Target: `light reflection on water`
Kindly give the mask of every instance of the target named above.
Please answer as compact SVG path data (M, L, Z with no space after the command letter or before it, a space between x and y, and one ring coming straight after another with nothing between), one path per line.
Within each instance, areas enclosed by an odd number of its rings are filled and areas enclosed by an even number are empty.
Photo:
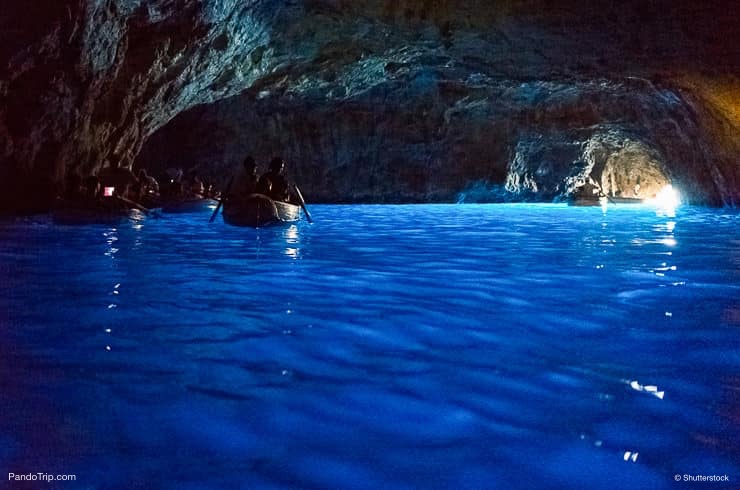
M118 226L60 227L41 219L0 223L0 377L0 466L22 470L73 473L92 487L113 481L164 487L474 487L673 488L673 474L740 474L737 419L740 378L737 212L679 207L673 215L624 206L607 209L535 205L455 206L312 206L315 223L256 230L207 223L210 213L173 215Z

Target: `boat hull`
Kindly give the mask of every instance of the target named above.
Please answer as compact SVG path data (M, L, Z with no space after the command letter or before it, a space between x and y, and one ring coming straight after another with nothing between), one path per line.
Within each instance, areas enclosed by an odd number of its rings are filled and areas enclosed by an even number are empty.
M568 201L568 205L575 206L601 206L605 204L643 204L643 199L616 197L585 197L579 196L577 197L571 197Z
M166 202L161 205L163 213L185 213L202 212L208 210L213 210L217 205L217 201L210 199L189 199L187 200Z
M70 225L88 225L92 224L115 225L127 220L141 220L147 215L138 209L118 210L90 209L80 208L60 208L52 211L52 218L55 224Z
M300 217L300 207L296 205L288 203L273 200L265 195L257 194L253 194L242 200L236 201L226 202L224 206L223 215L224 222L233 226L252 227L262 227L297 221Z

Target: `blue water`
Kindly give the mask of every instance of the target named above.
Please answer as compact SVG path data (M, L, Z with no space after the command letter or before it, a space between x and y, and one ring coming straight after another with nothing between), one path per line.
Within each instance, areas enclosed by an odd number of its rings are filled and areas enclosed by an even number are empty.
M42 483L39 488L675 488L674 475L728 475L730 487L740 484L740 215L737 211L682 207L673 215L643 207L575 208L553 205L419 205L411 206L312 206L315 223L256 230L207 223L209 214L170 215L112 226L58 226L41 217L0 222L0 472L76 474L77 483ZM717 482L689 484L720 488Z

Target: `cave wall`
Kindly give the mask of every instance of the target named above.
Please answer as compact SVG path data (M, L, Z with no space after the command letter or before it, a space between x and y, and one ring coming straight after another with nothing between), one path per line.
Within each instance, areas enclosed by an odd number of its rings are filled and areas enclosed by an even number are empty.
M270 39L270 28L288 2L215 0L60 0L32 2L5 0L0 14L0 178L17 184L0 198L0 209L32 207L42 207L55 193L68 170L85 174L95 171L108 159L130 166L147 137L177 114L190 107L232 95L259 78L271 66L272 60L263 52Z
M738 15L723 2L591 2L528 0L401 0L65 0L33 2L6 0L0 10L0 179L13 184L0 198L0 210L44 208L68 172L91 173L108 160L162 169L168 166L198 167L223 176L248 152L263 160L278 152L289 158L293 172L315 199L327 201L414 201L468 199L552 199L564 194L583 170L606 164L590 157L597 146L619 155L627 148L643 148L697 202L734 204L738 199L737 78L740 56Z
M439 76L430 81L423 72L407 72L397 86L376 88L350 99L334 100L248 94L185 113L152 137L136 164L159 173L171 167L195 168L212 179L226 179L248 153L265 164L273 155L281 155L288 161L290 174L316 202L386 202L556 200L572 192L588 173L604 177L603 187L611 191L614 182L621 183L613 195L621 195L631 175L640 173L642 192L627 196L646 198L654 196L656 177L664 176L679 185L688 201L717 203L735 198L729 181L737 183L737 173L730 172L716 182L711 174L720 160L713 149L697 143L707 137L680 90L658 87L647 80L528 82L474 78L466 83ZM721 168L736 169L729 160ZM179 135L190 134L185 141Z
M160 171L167 167L193 167L224 180L248 153L264 163L278 153L288 160L291 173L312 200L322 202L385 202L559 200L571 193L590 172L616 196L653 197L656 187L670 180L680 188L686 202L736 205L740 180L737 148L740 120L729 109L740 94L737 84L738 51L723 34L735 32L736 25L713 4L661 7L626 2L576 6L575 2L490 2L488 8L473 2L454 10L449 2L437 2L431 11L424 2L405 2L373 11L368 2L354 3L350 14L336 7L336 2L322 2L294 27L294 32L313 32L309 46L300 49L306 67L261 80L238 96L184 113L150 140L136 164Z

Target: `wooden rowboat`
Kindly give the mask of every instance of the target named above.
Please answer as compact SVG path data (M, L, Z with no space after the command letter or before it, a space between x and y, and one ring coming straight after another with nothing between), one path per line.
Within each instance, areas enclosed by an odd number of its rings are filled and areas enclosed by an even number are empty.
M267 196L260 194L252 194L243 199L236 200L234 199L224 202L223 217L225 223L235 226L250 227L260 227L274 225L289 222L294 222L298 220L300 216L300 206L286 202L276 201Z
M86 206L82 204L63 201L58 201L51 213L53 221L57 224L70 225L87 225L94 224L115 225L127 220L133 220L137 221L142 219L147 215L141 210L115 206L105 206L101 205L93 206Z
M161 205L163 213L184 213L201 212L214 209L218 202L212 199L204 198L195 198L191 199L187 199L163 202Z
M621 197L592 196L572 195L567 202L569 206L601 206L607 204L641 204L644 202L642 199Z

